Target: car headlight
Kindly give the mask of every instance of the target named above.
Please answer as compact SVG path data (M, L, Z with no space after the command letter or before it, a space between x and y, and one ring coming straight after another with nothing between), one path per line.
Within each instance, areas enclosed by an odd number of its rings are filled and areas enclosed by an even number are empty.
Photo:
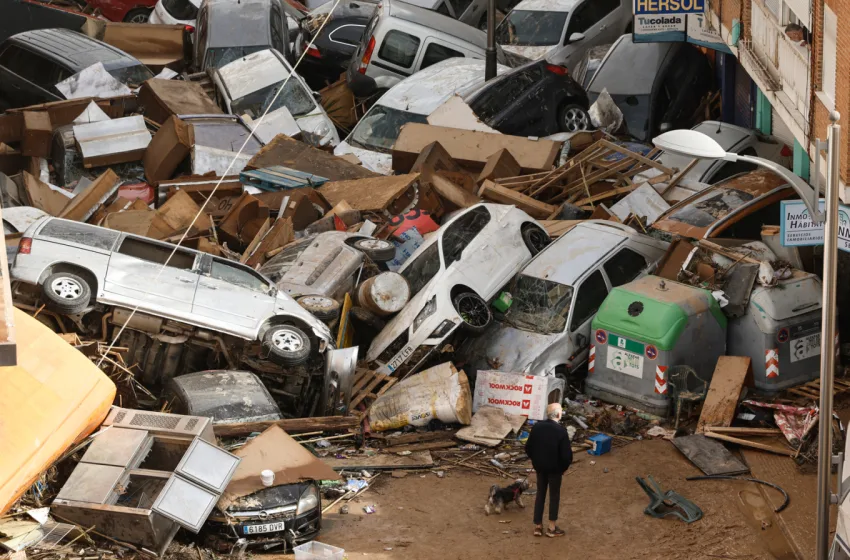
M415 332L424 321L436 312L436 294L427 302L423 308L416 317L413 324L413 331Z
M319 503L319 498L317 488L311 485L304 492L299 499L296 512L296 515L300 515L318 507Z
M453 321L446 319L432 332L429 338L441 338L447 335L455 325Z

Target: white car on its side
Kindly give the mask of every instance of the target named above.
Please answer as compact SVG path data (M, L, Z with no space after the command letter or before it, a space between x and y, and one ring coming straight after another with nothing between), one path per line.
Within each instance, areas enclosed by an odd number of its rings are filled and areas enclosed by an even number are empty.
M402 311L392 319L373 341L367 355L367 361L376 362L381 373L397 372L404 365L407 372L414 372L460 328L471 334L480 334L493 321L489 303L517 272L549 243L549 237L541 225L524 212L512 206L482 203L471 207L450 220L425 241L398 271L410 284L411 299Z

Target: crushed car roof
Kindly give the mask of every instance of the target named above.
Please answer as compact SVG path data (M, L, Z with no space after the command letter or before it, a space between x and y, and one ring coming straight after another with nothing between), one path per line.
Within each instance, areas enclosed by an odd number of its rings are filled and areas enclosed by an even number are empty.
M267 49L253 53L222 66L218 72L232 99L238 99L248 94L285 80L290 74L289 70L271 49Z

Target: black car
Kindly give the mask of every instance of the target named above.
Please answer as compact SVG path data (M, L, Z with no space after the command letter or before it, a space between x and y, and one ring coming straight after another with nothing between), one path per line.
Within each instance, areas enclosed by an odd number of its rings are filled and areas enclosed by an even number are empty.
M674 129L688 129L705 119L698 110L715 91L712 71L707 59L694 45L686 43L634 43L631 35L623 35L616 41L600 64L586 90L591 101L595 101L602 91L606 90L623 114L628 134L640 142L649 142L661 132Z
M153 76L150 70L134 57L110 45L74 31L59 28L27 31L11 36L0 45L0 109L15 108L65 99L55 85L98 62L102 63L105 70L117 80L134 88Z
M477 116L489 126L505 134L520 136L546 136L560 132L571 132L588 129L590 125L588 96L578 83L571 78L566 68L540 60L518 67L487 82L479 90L467 95L465 100Z

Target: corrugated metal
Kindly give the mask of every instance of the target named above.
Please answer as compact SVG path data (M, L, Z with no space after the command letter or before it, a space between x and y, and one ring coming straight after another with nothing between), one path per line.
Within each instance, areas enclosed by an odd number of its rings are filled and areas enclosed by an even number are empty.
M748 128L752 128L753 124L754 101L753 96L753 84L752 80L742 65L736 63L735 72L734 113L734 124Z

